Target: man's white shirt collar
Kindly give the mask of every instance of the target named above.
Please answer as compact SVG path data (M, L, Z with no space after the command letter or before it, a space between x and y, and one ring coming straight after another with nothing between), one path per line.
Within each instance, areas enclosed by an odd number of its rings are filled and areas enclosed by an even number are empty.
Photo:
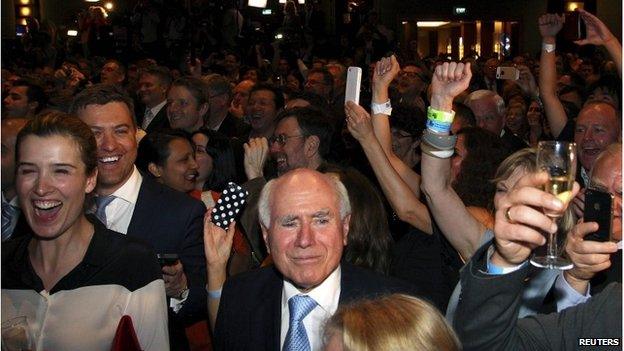
M140 188L142 181L142 177L136 166L133 166L133 171L131 175L127 181L118 189L111 194L116 198L121 199L127 202L132 204L136 204Z

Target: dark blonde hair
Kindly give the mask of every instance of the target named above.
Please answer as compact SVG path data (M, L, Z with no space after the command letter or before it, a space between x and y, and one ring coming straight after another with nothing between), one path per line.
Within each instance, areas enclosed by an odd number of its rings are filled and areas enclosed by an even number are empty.
M537 163L537 148L524 148L507 157L500 165L496 171L495 176L491 181L492 183L496 184L507 179L512 175L514 171L519 170L529 173L538 172ZM562 217L558 221L558 232L561 234L566 234L572 227L576 221L576 219L571 206L568 206ZM560 235L559 238L563 239L564 235Z
M325 344L335 335L342 336L343 350L350 351L389 350L404 351L425 350L456 351L462 348L458 338L453 330L443 317L432 305L421 299L401 294L395 294L372 299L360 300L348 305L341 306L334 316L328 321L325 327L324 338Z

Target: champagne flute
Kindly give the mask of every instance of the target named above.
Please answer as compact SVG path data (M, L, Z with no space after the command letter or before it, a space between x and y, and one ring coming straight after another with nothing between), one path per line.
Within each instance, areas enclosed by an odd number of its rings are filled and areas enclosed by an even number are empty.
M576 174L577 161L576 156L576 144L574 143L559 141L542 141L538 143L537 160L537 168L548 173L549 178L544 190L558 197L564 204L564 210L557 212L549 211L545 210L545 214L552 218L558 218L562 216L572 197L572 189ZM540 256L534 255L530 261L535 266L542 268L556 269L563 270L571 269L574 265L568 260L559 256L556 233L548 233L547 240L547 248L545 256Z

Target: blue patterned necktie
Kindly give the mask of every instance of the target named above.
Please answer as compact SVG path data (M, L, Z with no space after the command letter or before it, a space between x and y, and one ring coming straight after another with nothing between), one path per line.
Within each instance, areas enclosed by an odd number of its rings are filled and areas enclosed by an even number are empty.
M108 226L106 216L105 210L106 208L116 197L112 195L108 195L110 196L99 196L95 199L97 208L95 215L105 226Z
M18 214L19 209L11 205L7 202L3 200L2 202L1 215L1 233L2 241L6 241L11 237L12 233L11 226L12 222Z
M311 348L303 320L317 305L316 301L309 296L301 295L297 295L290 298L288 302L289 306L289 328L284 343L283 351L309 351Z

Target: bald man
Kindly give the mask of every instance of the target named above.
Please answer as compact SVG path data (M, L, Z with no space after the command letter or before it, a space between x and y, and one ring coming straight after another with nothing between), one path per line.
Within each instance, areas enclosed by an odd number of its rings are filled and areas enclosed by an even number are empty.
M13 236L18 220L20 212L16 195L15 182L15 155L16 137L20 130L27 124L29 120L24 118L2 119L0 132L1 136L1 178L2 200L2 242Z
M343 248L347 242L351 209L348 195L344 186L337 178L308 169L301 168L289 172L282 176L267 183L262 192L259 202L259 215L264 239L274 261L274 265L238 275L227 280L223 288L215 330L214 350L320 350L322 346L322 326L341 304L360 298L400 291L414 293L409 286L376 273L341 262Z

